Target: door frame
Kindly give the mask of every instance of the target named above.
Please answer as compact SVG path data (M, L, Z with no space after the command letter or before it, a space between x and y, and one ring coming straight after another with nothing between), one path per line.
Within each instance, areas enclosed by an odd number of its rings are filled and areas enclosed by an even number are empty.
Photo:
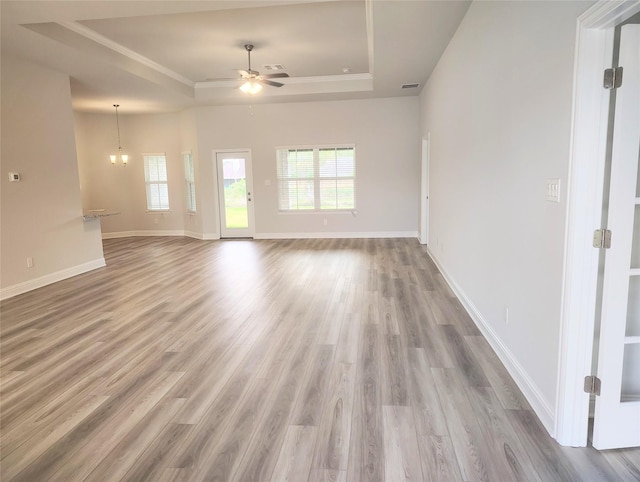
M250 148L239 148L235 149L213 149L213 164L214 182L217 219L217 225L219 236L222 240L222 221L220 199L217 158L218 154L241 153L246 153L249 164L250 177L247 177L248 181L247 190L251 192L251 202L253 205L252 209L248 209L248 219L251 232L247 238L255 238L255 195L253 183L253 172L252 153Z
M564 266L560 331L559 362L554 437L561 445L582 447L587 445L589 410L589 394L584 393L583 387L585 375L593 375L592 367L599 251L591 246L593 231L599 228L601 220L609 103L609 92L602 87L603 69L611 67L613 50L613 28L640 11L640 0L624 0L615 2L599 1L578 18L577 26L569 174L569 184L565 233Z

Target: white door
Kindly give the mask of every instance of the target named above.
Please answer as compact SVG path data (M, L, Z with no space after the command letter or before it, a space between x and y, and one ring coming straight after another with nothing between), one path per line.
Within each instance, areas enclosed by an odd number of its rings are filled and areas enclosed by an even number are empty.
M254 234L254 210L251 159L249 151L240 151L238 152L216 152L216 159L218 190L220 229L221 238L252 238Z
M427 133L427 137L422 139L422 151L421 174L421 196L420 219L420 235L419 240L421 244L428 244L429 211L429 167L430 145L430 135Z
M593 441L593 447L600 449L640 446L640 187L638 167L640 152L640 25L623 25L621 31L619 66L623 67L622 86L616 90L616 102L613 134L608 226L612 233L611 248L606 251L603 285L602 312L598 366L598 376L601 381L601 395L596 398Z

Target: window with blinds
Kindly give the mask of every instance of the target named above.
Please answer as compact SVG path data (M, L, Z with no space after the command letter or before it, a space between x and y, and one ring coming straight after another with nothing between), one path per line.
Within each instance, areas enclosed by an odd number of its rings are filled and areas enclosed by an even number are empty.
M183 153L184 168L185 176L185 184L186 200L187 212L194 213L196 212L195 183L195 178L193 160L192 153L189 151Z
M298 148L285 148L277 149L277 168L279 203L279 211L291 211L316 210L320 211L333 210L355 210L355 146L337 146L336 147Z
M169 210L168 183L166 157L164 153L162 154L143 154L145 175L147 203L147 209L150 211L158 211Z

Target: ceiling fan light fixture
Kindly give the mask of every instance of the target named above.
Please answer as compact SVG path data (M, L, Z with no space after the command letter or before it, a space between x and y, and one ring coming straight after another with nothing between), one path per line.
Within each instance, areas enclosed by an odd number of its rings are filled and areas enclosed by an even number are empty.
M246 81L241 87L240 85L240 90L244 92L245 93L253 95L256 94L262 90L262 86L258 82L254 81Z

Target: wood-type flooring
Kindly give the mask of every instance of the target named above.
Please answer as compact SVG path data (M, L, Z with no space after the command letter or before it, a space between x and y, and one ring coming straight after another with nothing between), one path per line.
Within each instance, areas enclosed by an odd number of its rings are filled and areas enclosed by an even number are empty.
M103 242L108 266L1 302L0 477L1 481L146 481L392 481L640 481L640 449L599 452L561 447L551 439L508 374L418 242L411 239L341 239L252 241L248 240L203 241L179 238L119 238Z

